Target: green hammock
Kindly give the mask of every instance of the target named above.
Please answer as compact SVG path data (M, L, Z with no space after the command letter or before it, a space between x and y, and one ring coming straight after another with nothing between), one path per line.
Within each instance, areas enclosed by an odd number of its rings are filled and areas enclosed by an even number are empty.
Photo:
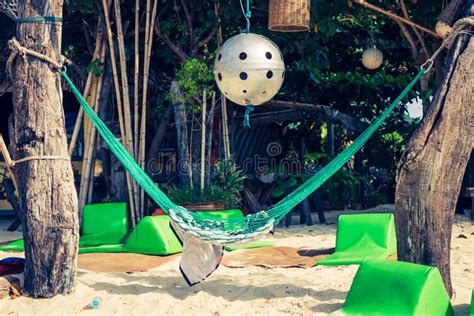
M416 76L401 93L379 117L348 147L316 174L286 197L269 209L242 218L230 219L216 219L199 212L192 212L172 202L161 189L157 187L152 180L128 152L89 105L67 74L63 70L62 75L70 86L84 111L110 149L135 180L144 190L171 218L177 224L187 233L200 239L212 243L225 245L245 242L255 238L263 233L270 231L287 214L297 205L310 195L335 173L362 147L381 125L399 103L409 92L425 72L423 67Z

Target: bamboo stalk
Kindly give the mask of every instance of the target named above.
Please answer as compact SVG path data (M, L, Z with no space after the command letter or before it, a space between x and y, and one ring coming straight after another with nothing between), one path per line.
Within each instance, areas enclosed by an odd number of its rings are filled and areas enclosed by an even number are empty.
M211 163L212 145L213 133L214 119L214 115L216 103L216 93L214 90L212 93L211 104L211 108L209 112L209 117L208 121L209 127L207 142L207 156L206 177L206 181L208 185L210 182L210 171Z
M129 153L133 155L133 142L130 107L129 89L127 73L127 68L125 52L124 39L122 25L121 15L120 4L119 0L115 0L114 3L115 14L117 33L118 48L119 54L120 69L122 85L122 92L124 112L123 111L124 119L124 123L126 139L125 140L127 150L128 148Z
M131 119L130 101L128 80L127 73L127 66L126 61L124 39L122 25L120 4L119 0L114 0L114 6L116 23L117 33L118 49L119 53L120 69L122 85L122 92L124 112L123 113L124 117L125 137L125 146L129 153L136 158L134 151L133 135ZM138 193L138 184L130 178L133 189L131 195L134 199L133 203L135 211L135 218L138 214L137 223L141 218L137 191Z
M125 146L127 145L126 138L127 140L126 130L124 126L123 110L117 68L115 56L115 52L111 28L109 13L109 8L107 0L102 0L103 7L106 26L107 36L109 47L109 52L112 69L116 98L118 118L119 120L120 131L123 139L122 140ZM128 171L126 176L129 195L129 206L131 215L132 223L133 228L136 224L136 215L134 203L133 185Z
M142 101L141 120L140 133L139 150L139 154L138 156L140 165L143 169L145 166L145 159L146 137L146 123L148 102L147 97L148 88L149 70L149 66L150 62L152 45L153 41L153 31L154 25L156 18L158 0L154 0L152 13L149 22L148 29L148 37L145 38L144 67L143 74L144 72L143 87ZM140 192L140 204L142 212L144 214L145 207L144 192L142 189ZM147 0L147 16L149 13L149 1Z
M70 157L73 154L82 123L83 115L84 113L82 107L80 107L76 120L68 151ZM96 40L96 44L92 59L92 61L100 57L101 47L104 45L102 27L101 29L102 20L99 16L98 23L98 30ZM88 74L86 82L83 93L83 97L86 98L89 94L92 82L94 75L91 70Z
M15 188L18 193L18 184L17 179L14 172L13 163L14 163L10 155L7 147L4 141L2 134L0 134L0 151L2 154L4 158L6 165Z
M138 150L139 136L139 98L138 94L139 90L139 73L140 69L139 46L139 42L140 28L139 30L140 22L140 15L139 17L140 9L140 0L136 0L135 5L135 41L134 43L135 47L135 51L134 58L135 56L134 65L134 130L133 128L134 134L134 154L137 158L139 154Z
M391 12L387 11L368 2L364 0L354 0L354 2L365 7L380 13L387 16L391 18L402 22L420 30L437 38L443 39L442 38L442 37L436 33L429 29L417 24L410 20L399 16Z
M78 200L79 202L78 207L79 205L79 213L82 214L82 209L84 205L83 202L87 195L87 189L86 183L88 183L88 179L87 168L90 155L90 137L91 133L90 129L90 125L86 124L89 120L84 120L84 131L83 136L84 144L84 148L82 160L81 177ZM91 108L95 110L95 92L97 91L96 86L99 82L97 77L94 76L91 87L91 92L86 100L91 107ZM93 92L94 94L92 101L90 96Z
M229 137L228 128L227 105L225 96L221 92L221 104L222 126L223 141L224 157L226 159L230 159L231 156L230 153ZM221 23L220 22L217 31L217 41L218 46L219 48L223 40ZM215 14L217 18L219 15L220 6L219 3L215 3L214 8Z
M201 154L200 187L201 192L205 191L204 190L205 180L205 164L206 142L206 125L207 103L207 92L204 88L203 93L202 111L201 115L202 119L201 120Z
M222 115L223 135L224 155L225 159L230 159L231 156L230 151L228 125L227 105L225 96L221 93L221 107Z
M94 171L91 172L94 164L95 158L94 154L96 145L96 139L97 131L89 121L89 130L87 137L87 147L85 147L84 157L83 161L81 181L79 199L79 210L81 215L84 206L87 202L89 195L91 192L91 177L93 182L94 175ZM104 75L102 73L97 80L97 85L95 89L95 94L91 103L95 112L99 114L100 106L100 102L99 102L104 79ZM102 45L102 50L100 56L101 63L105 61L105 45ZM84 140L86 141L86 135ZM80 220L82 217L80 215Z

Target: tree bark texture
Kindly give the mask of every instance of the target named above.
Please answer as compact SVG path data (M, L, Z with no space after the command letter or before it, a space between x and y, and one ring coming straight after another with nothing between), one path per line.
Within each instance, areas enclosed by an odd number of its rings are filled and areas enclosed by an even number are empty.
M62 157L67 159L34 159L16 164L15 170L19 180L19 194L26 257L24 293L32 297L50 297L60 294L67 294L74 291L75 285L79 231L77 209L78 200L74 185L73 173L68 153L62 97L60 74L48 64L28 54L25 58L17 57L13 81L13 96L15 127L15 159L37 156L53 156ZM18 26L17 37L22 46L38 52L58 61L61 55L61 23L23 23ZM62 17L63 0L26 0L19 2L18 12L20 17L41 16L49 16Z
M474 76L474 38L462 34L452 47L447 59L442 82L422 123L411 139L400 162L396 193L396 218L398 242L398 256L400 260L437 266L443 277L448 293L452 294L450 271L450 252L452 228L456 202L458 198L464 173L474 144L474 102L473 98ZM474 13L474 0L468 0L467 14Z

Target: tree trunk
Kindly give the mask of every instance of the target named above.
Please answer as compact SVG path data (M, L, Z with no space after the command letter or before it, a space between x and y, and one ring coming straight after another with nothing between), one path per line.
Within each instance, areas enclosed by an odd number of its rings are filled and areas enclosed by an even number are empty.
M60 294L67 294L74 291L75 283L79 232L77 210L77 200L72 169L70 161L64 159L69 157L68 152L63 110L60 74L45 62L28 55L25 59L17 57L13 88L13 98L15 122L15 159L38 156L57 156L63 159L34 159L19 163L15 167L20 183L19 194L26 257L24 293L32 297L50 297ZM59 60L61 49L61 24L49 23L23 23L18 26L18 41L25 47L46 55L55 60ZM41 16L49 16L62 17L63 0L37 0L35 1L19 1L18 13L20 17Z
M182 99L181 95L182 95L179 85L176 81L173 81L171 87L171 94L173 97L173 104L176 130L177 130L177 147L178 156L177 167L177 171L179 179L179 182L183 185L191 184L192 180L190 174L191 168L189 158L189 144L187 126L186 112L185 105L180 99Z
M398 241L398 259L405 261L433 265L439 268L448 291L452 295L450 272L450 252L452 228L456 202L459 194L463 176L474 142L474 108L473 104L474 70L474 38L462 34L452 47L445 66L443 80L422 123L411 139L400 162L396 193L396 217ZM468 0L467 15L474 11L474 0Z
M157 160L158 158L158 154L159 150L167 129L171 116L173 110L173 106L168 106L165 111L164 115L160 121L158 128L151 142L147 155L148 159L148 163L153 162L153 160Z

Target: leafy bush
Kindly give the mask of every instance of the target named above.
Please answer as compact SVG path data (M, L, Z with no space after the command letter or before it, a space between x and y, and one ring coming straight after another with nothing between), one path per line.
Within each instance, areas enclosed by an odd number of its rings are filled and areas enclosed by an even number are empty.
M235 208L239 206L241 202L241 198L240 193L243 188L245 177L232 160L224 160L216 163L214 170L214 174L209 185L201 192L198 188L192 188L188 186L184 187L171 187L168 191L168 196L176 203L183 205L214 203L222 204L227 208Z

